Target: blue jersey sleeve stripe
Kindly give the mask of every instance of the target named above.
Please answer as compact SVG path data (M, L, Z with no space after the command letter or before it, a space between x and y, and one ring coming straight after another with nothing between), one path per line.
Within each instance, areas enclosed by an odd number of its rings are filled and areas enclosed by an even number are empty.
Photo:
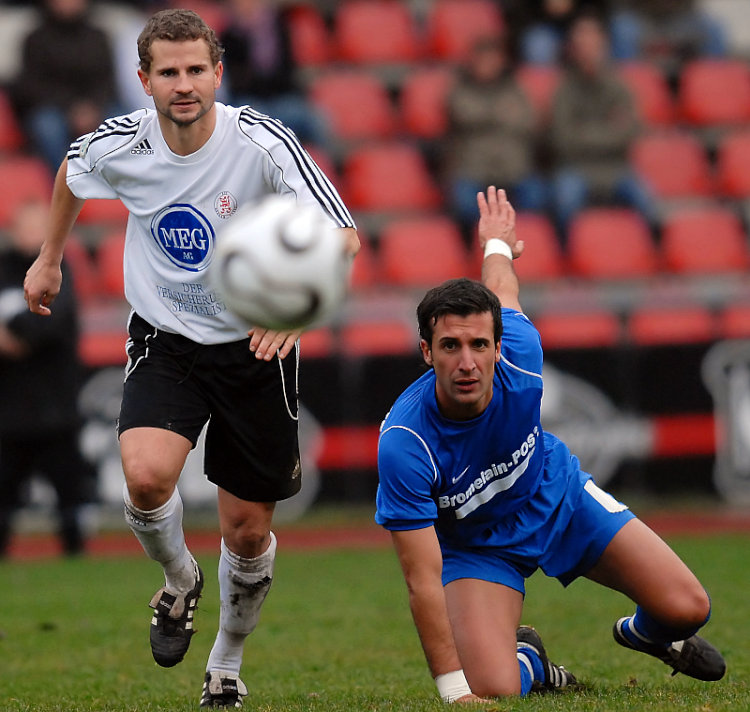
M541 379L542 379L542 374L533 372L522 368L516 365L511 362L501 353L501 359L503 363L516 370L524 374Z

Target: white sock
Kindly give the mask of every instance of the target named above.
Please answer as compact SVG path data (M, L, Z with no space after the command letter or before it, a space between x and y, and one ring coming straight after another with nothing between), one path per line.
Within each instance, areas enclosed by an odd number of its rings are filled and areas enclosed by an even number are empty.
M207 663L207 670L221 670L239 675L242 659L245 638L254 630L258 622L261 607L272 582L276 549L276 538L271 531L271 541L267 550L258 557L251 559L243 558L231 552L222 540L219 567L219 577L221 608L219 629Z
M186 545L182 526L183 504L177 488L166 503L154 510L146 511L139 509L132 503L126 485L123 489L125 519L148 556L162 565L165 577L165 586L171 593L178 594L186 593L194 587L196 579L196 564Z

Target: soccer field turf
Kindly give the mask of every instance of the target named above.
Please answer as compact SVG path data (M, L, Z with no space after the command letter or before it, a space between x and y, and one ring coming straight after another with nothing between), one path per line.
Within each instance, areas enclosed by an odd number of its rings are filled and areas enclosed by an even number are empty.
M218 587L215 580L216 558L200 557L208 581L196 618L197 633L185 661L174 669L161 669L152 661L148 644L149 598L161 582L158 567L143 556L71 560L11 561L0 564L0 711L5 712L179 712L196 709L204 668L218 618ZM280 712L422 711L443 709L430 679L409 614L404 585L395 557L389 549L285 552L281 537L275 579L258 628L247 643L242 676L250 690L244 709ZM523 622L537 626L554 661L564 664L588 686L585 692L498 701L490 710L643 711L658 710L702 712L750 709L747 593L750 589L747 535L725 535L701 539L681 537L669 540L710 589L715 613L704 634L725 653L730 671L720 683L702 683L680 676L672 677L664 664L615 645L610 632L613 621L633 608L624 597L583 580L566 589L538 574L530 580Z

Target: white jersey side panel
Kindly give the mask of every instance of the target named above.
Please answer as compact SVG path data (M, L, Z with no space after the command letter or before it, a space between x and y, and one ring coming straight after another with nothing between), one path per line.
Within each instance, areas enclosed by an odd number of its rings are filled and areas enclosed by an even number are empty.
M135 311L152 325L169 332L179 333L199 343L222 343L246 338L247 325L229 312L206 278L220 230L234 216L238 207L272 193L293 194L300 203L317 206L337 227L353 227L353 220L332 185L290 131L279 122L247 108L235 108L216 103L217 123L211 138L196 152L185 157L174 154L164 142L155 111L142 109L128 115L107 120L98 130L74 142L68 154L67 183L78 198L120 198L129 211L124 258L125 296Z

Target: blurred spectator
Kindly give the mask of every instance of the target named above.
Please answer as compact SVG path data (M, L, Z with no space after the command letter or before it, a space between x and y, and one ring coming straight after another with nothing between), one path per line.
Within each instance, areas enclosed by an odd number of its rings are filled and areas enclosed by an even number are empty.
M296 67L291 47L289 30L285 13L271 0L229 0L227 26L220 34L220 40L226 50L223 59L230 102L235 105L249 105L258 111L279 119L296 133L303 142L325 145L328 137L325 121L314 109L296 83Z
M33 474L42 474L56 490L59 515L59 534L65 554L80 554L84 548L84 529L82 525L82 505L93 500L94 479L92 466L83 459L78 446L79 431L77 398L80 376L77 355L77 323L76 304L69 279L64 279L62 290L54 302L51 317L41 317L30 312L25 304L22 286L26 271L34 260L46 233L48 209L45 203L31 202L20 206L9 229L10 245L0 253L0 557L7 553L13 514L24 502L25 488Z
M502 4L504 13L518 44L520 61L538 64L558 64L562 59L566 36L573 21L581 11L595 9L603 12L606 4L604 0L506 0Z
M652 225L655 220L655 208L650 192L629 167L629 149L640 128L633 97L628 89L619 79L610 64L608 39L600 19L591 13L580 16L571 27L567 47L569 64L554 98L552 113L551 139L555 163L555 173L553 181L553 207L561 236L565 236L569 222L576 213L592 202L621 203L640 211Z
M693 0L618 0L612 12L611 26L613 56L619 60L645 59L656 62L675 80L684 61L700 56L722 57L727 54L728 40L726 31L719 21L710 16Z
M544 180L533 172L537 134L537 123L531 103L515 79L504 38L483 38L474 46L460 75L447 97L448 131L446 137L445 171L454 214L468 236L478 218L476 193L491 184L505 189L516 209L537 211L545 209L549 190Z
M108 113L115 98L115 85L112 54L106 34L100 29L92 25L88 16L88 0L45 0L39 25L24 39L20 72L11 89L12 96L23 123L35 149L56 171L65 155L72 139L94 129Z

